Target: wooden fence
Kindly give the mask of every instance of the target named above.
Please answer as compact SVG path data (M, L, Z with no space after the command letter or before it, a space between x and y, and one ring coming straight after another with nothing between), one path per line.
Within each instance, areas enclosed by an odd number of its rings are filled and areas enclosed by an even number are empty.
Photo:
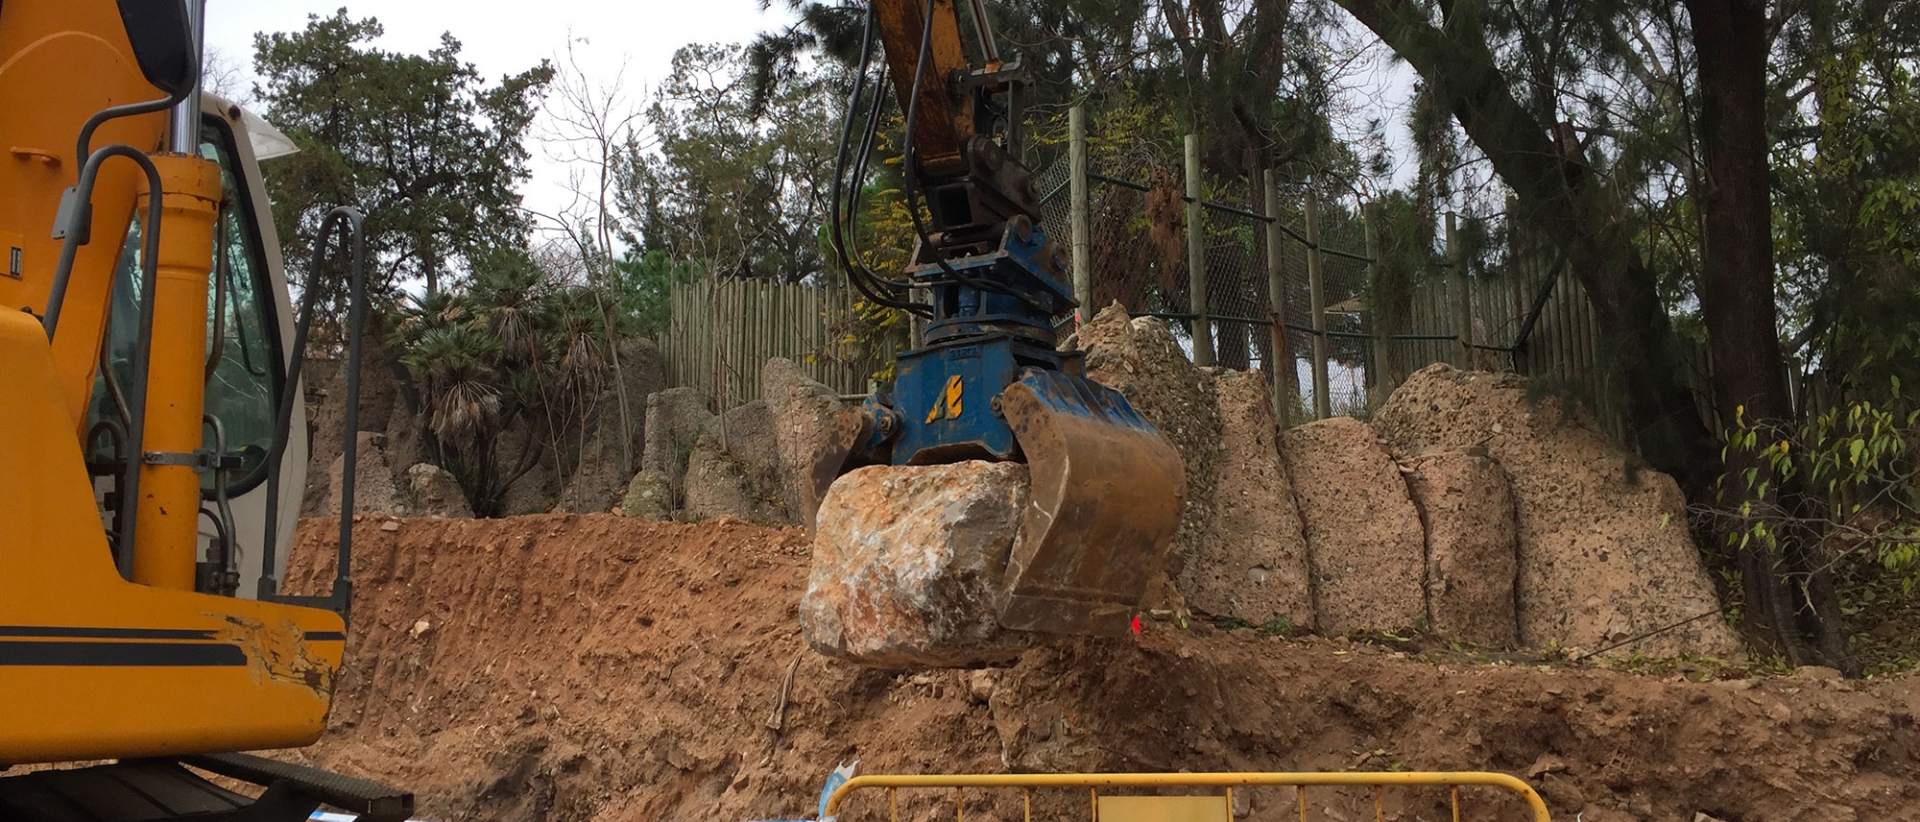
M669 385L696 387L719 408L727 408L759 398L762 367L770 357L784 357L796 363L814 379L845 395L866 394L871 376L883 368L891 352L879 357L864 354L844 342L853 329L853 309L859 295L845 288L737 279L707 279L672 286L669 294L671 321L662 343Z
M1594 310L1582 284L1564 272L1555 281L1530 328L1526 320L1550 272L1548 265L1518 261L1509 263L1502 277L1473 278L1449 277L1432 279L1413 290L1405 328L1374 327L1376 352L1381 344L1393 347L1386 361L1375 353L1375 362L1380 364L1380 380L1369 388L1370 405L1377 407L1410 372L1433 362L1447 362L1457 367L1497 371L1515 371L1533 378L1546 393L1578 399L1612 438L1625 442L1624 407L1603 346ZM1451 335L1455 339L1379 340L1392 335L1441 337ZM1528 334L1520 351L1512 351L1523 330ZM1468 305L1460 305L1463 286Z

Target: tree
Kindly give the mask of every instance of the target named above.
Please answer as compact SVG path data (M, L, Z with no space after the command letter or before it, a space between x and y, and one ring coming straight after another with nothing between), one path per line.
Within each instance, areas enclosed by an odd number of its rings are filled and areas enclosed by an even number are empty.
M1617 202L1578 150L1568 151L1553 129L1517 98L1485 35L1480 3L1456 3L1437 26L1428 7L1410 0L1340 0L1341 5L1413 67L1432 96L1452 115L1510 189L1526 222L1559 249L1592 298L1600 327L1614 347L1618 369L1627 374L1629 421L1643 451L1657 468L1675 476L1690 493L1699 493L1711 483L1715 446L1684 379L1683 360L1654 276L1618 216Z
M599 396L607 369L607 334L594 298L583 286L567 282L564 273L544 269L523 251L496 248L474 257L471 277L452 289L408 298L392 334L422 393L428 427L437 442L438 462L455 477L477 515L500 516L508 488L569 434L579 431L579 422Z
M1788 336L1784 352L1844 397L1885 400L1894 379L1920 386L1920 242L1912 228L1920 218L1920 87L1912 57L1920 51L1920 7L1874 0L1811 5L1804 14L1783 22L1775 47L1773 169L1777 179L1775 240Z
M546 62L488 86L473 66L459 60L461 44L448 33L426 56L387 52L371 45L384 31L375 18L352 19L344 7L328 18L312 14L304 31L255 35L254 67L262 82L256 88L267 118L290 137L301 152L265 167L279 233L293 249L309 245L322 215L337 204L356 204L365 210L374 287L390 289L405 281L422 280L429 294L440 292L447 272L470 267L475 258L499 247L523 247L527 228L516 186L527 177L522 139L534 115L534 104L554 71Z
M1632 193L1637 178L1613 174L1670 164L1679 171L1679 191L1699 216L1700 254L1693 292L1714 362L1709 386L1724 431L1746 415L1784 423L1792 417L1776 323L1767 157L1767 60L1771 27L1762 4L1748 0L1691 0L1687 5L1693 70L1687 79L1680 36L1668 36L1670 63L1648 65L1662 56L1641 27L1664 12L1627 3L1451 2L1432 7L1412 0L1339 0L1343 6L1412 65L1513 193L1520 211L1558 248L1586 287L1627 380L1631 421L1648 461L1679 479L1690 498L1742 510L1793 505L1797 490L1782 477L1767 477L1764 455L1745 437L1719 444L1697 411L1679 365L1679 347L1657 277L1637 244ZM1853 668L1830 576L1804 540L1782 539L1768 544L1740 539L1727 543L1729 563L1739 571L1749 615L1795 663ZM1642 137L1671 137L1657 129L1618 128L1608 92L1621 83L1602 69L1642 81L1641 91L1618 96L1653 101L1653 112L1681 111L1682 139L1648 149ZM1583 109L1609 143L1582 142L1579 127L1560 116L1571 109ZM1681 30L1669 15L1666 31Z
M837 77L830 71L807 72L786 83L766 100L764 113L755 113L753 95L744 80L749 70L744 47L691 45L676 52L672 72L660 86L644 118L658 145L630 155L618 185L622 222L635 245L647 252L659 251L675 262L694 264L718 276L761 277L795 283L825 270L819 239L827 207L840 110Z
M630 473L638 464L631 443L635 417L620 357L620 324L616 318L613 259L614 239L621 232L613 205L617 182L625 154L637 151L639 114L629 103L624 90L624 69L605 84L596 83L580 68L574 48L585 39L569 41L564 66L554 85L555 96L544 109L549 121L548 149L569 166L569 185L575 200L558 215L542 215L575 245L588 288L607 334L607 351L612 367L615 389L615 407L620 423L621 474Z

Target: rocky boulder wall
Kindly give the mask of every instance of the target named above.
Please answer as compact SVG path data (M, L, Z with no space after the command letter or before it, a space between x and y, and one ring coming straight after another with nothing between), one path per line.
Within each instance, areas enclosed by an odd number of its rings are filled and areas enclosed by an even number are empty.
M1320 633L1331 635L1412 628L1426 617L1424 536L1421 523L1398 469L1367 424L1348 417L1338 417L1291 428L1282 435L1280 450L1292 478L1305 530Z
M1593 650L1715 611L1720 605L1686 527L1685 501L1673 479L1650 469L1629 473L1627 454L1612 447L1589 418L1550 399L1537 402L1527 399L1524 379L1515 375L1460 371L1438 363L1413 374L1375 415L1373 424L1396 454L1410 456L1433 446L1483 446L1511 478L1517 511L1519 572L1516 589L1519 635L1522 644ZM1739 641L1721 618L1702 618L1615 649L1618 654L1735 656L1743 652Z
M556 511L582 513L609 511L622 495L645 451L646 398L665 387L665 363L657 346L647 338L632 338L622 341L619 352L620 372L625 382L611 380L596 402L587 421L577 464L560 493L556 505Z
M1489 458L1483 448L1439 449L1424 452L1402 463L1408 488L1425 528L1427 556L1426 586L1430 630L1449 639L1483 645L1510 646L1518 643L1518 621L1514 593L1517 570L1517 524L1511 487L1503 469Z
M685 491L684 482L690 454L699 436L716 416L699 390L691 387L679 387L656 392L647 396L645 404L645 444L642 455L641 469L655 471L665 476L674 495L669 507L677 509Z
M770 407L774 440L781 469L782 493L787 510L794 522L812 529L821 500L816 497L812 479L816 464L829 450L836 417L843 404L834 390L810 378L788 359L772 358L764 366L761 379L762 395Z
M766 525L789 524L790 519L783 492L785 485L773 430L774 421L769 404L761 399L737 407L711 419L696 441L687 461L684 488L686 517L696 521L726 516Z
M1222 426L1219 452L1214 459L1213 515L1192 554L1184 562L1175 583L1193 611L1231 617L1259 626L1277 621L1310 630L1316 622L1310 585L1307 542L1287 471L1280 459L1266 380L1260 372L1221 371L1213 382L1215 405Z
M1279 460L1274 441L1274 423L1259 375L1194 367L1163 322L1155 318L1131 319L1117 302L1080 327L1073 341L1084 354L1089 377L1117 389L1172 442L1182 459L1186 478L1185 505L1167 562L1172 585L1155 585L1149 595L1149 606L1183 605L1203 614L1261 624L1284 614L1295 626L1312 627L1316 620L1308 590L1305 539L1298 521L1290 479Z
M319 394L318 403L310 403L309 429L314 433L309 444L309 463L301 510L304 516L322 515L330 511L329 469L343 453L346 406L346 369L343 361L328 369L323 390L309 392ZM396 371L400 366L381 341L385 336L374 321L365 330L359 380L360 393L356 423L360 432L392 433L391 418L396 413L405 414L406 405L402 386ZM401 458L418 458L410 438L401 443L410 450ZM309 387L321 384L320 376L307 378ZM388 483L395 481L389 470Z

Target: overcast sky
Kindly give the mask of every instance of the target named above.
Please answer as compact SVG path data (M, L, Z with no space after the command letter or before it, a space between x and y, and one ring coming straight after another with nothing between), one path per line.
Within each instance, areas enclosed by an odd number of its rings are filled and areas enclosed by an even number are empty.
M370 0L346 6L351 17L377 17L386 31L380 47L419 54L437 46L442 32L449 32L462 43L462 56L491 81L564 53L569 37L587 42L576 44L575 55L586 73L600 83L622 73L635 99L667 74L673 52L688 43L726 43L746 41L764 30L786 27L792 20L781 1L764 13L756 0L643 0L639 3L586 0L471 0L455 3L438 0ZM225 62L250 74L255 32L295 31L304 28L309 14L330 15L343 5L339 0L208 0L206 42ZM531 145L533 178L523 191L528 207L554 213L569 203L565 170L546 158L537 145Z
M574 55L594 83L606 83L620 75L636 104L667 74L673 52L688 43L736 43L793 22L784 0L773 0L771 11L761 11L758 0L642 0L633 3L602 0L471 0L455 4L444 0L370 0L346 7L353 18L376 17L385 29L382 48L419 54L436 47L442 32L449 32L463 44L462 56L491 81L565 53L568 38L576 40ZM1411 88L1411 72L1387 60L1385 50L1375 45L1361 63L1367 67L1341 93L1349 105L1335 131L1337 138L1358 139L1367 119L1383 120L1397 163L1391 184L1404 185L1412 170L1403 113ZM340 0L208 0L206 36L215 59L250 75L254 33L302 30L309 14L330 15L340 7ZM532 178L522 191L528 208L555 214L571 202L564 165L548 157L536 140L530 140ZM1358 40L1372 42L1371 35L1349 21L1348 32ZM531 137L543 133L542 123L535 123Z

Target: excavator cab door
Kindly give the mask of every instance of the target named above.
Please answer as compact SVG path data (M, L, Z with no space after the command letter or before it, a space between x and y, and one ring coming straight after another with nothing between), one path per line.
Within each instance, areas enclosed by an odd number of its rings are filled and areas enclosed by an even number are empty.
M214 471L202 475L201 559L204 563L218 560L222 540L230 540L237 557L238 579L205 579L206 592L253 597L263 572L282 579L292 536L290 526L275 536L275 568L261 568L265 542L267 458L273 444L275 417L288 370L291 318L288 290L259 170L240 109L209 96L203 106L201 155L221 166L224 196L215 235L215 255L208 304L209 342L205 413L220 423L222 477ZM124 237L107 326L102 373L98 374L89 408L89 428L119 416L110 384L129 384L139 308L140 222L136 214ZM296 406L281 481L283 488L304 488L308 439L304 409ZM116 473L115 455L102 437L89 442L89 465L102 478ZM296 523L301 495L284 495L279 523ZM222 492L230 519L220 525ZM209 423L206 449L215 449L215 438ZM115 509L103 498L103 513Z

